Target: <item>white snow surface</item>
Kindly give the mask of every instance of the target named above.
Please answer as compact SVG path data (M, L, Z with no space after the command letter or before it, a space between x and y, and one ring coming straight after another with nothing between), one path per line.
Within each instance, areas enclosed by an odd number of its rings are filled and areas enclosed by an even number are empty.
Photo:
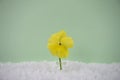
M63 61L63 70L59 70L59 66L58 62L53 61L53 62L44 61L42 62L27 62L11 63L0 63L0 80L120 80L120 63L103 64L99 63L87 63L71 61Z

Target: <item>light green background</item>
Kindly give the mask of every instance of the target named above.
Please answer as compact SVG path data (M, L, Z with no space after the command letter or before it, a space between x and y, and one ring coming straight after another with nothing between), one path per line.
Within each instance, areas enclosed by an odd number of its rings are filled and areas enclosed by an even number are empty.
M65 30L69 36L71 36L74 40L74 47L69 50L70 54L68 58L64 60L72 60L86 62L104 62L102 63L120 62L120 1L118 0L0 0L0 62L11 62L32 61L41 61L45 60L49 61L58 60L58 58L51 55L48 50L47 47L47 41L51 34L52 34L61 30Z

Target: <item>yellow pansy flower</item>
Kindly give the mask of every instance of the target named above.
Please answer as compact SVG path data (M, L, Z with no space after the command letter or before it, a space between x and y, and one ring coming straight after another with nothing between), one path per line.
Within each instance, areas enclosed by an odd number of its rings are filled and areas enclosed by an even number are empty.
M72 48L73 46L73 39L72 38L67 36L65 31L63 30L61 31L56 33L52 35L51 36L48 41L48 48L52 54L53 55L59 57L60 67L60 71L62 69L61 62L61 58L65 58L68 57L68 48Z
M58 57L61 58L66 58L68 55L68 48L69 48L73 47L73 42L72 38L67 36L65 31L62 30L62 31L56 33L51 36L48 41L48 48L53 55Z

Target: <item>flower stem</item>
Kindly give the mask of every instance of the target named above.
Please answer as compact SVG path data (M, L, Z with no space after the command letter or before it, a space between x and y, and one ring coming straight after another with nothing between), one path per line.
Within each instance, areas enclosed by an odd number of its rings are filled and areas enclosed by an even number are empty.
M60 70L62 70L62 65L61 58L59 58Z

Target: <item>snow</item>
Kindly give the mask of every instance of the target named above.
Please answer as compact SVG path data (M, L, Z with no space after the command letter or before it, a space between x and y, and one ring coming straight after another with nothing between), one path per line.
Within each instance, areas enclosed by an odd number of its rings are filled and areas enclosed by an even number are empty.
M54 62L50 62L45 61L41 62L28 62L12 63L0 63L0 80L120 80L120 63L103 64L99 63L87 63L71 61L63 61L63 70L60 71L58 62L52 61Z

